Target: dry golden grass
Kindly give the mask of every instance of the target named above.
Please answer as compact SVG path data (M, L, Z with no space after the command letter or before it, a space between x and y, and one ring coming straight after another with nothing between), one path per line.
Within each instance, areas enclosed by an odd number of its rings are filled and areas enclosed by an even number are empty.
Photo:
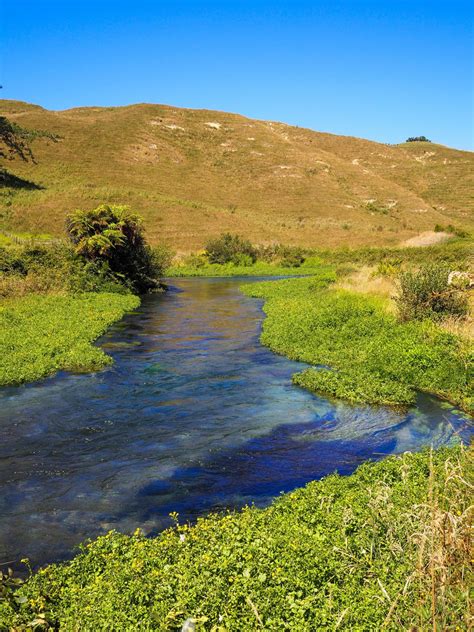
M470 459L453 458L446 461L442 485L437 482L431 451L428 497L425 503L414 507L411 513L404 516L407 525L413 524L410 545L417 547L417 562L415 570L405 580L403 587L397 595L390 597L381 585L381 589L390 604L382 629L392 628L397 621L397 612L400 600L412 591L418 596L417 603L411 604L419 627L415 626L410 630L430 630L437 632L448 630L471 630L474 622L470 593L473 577L472 550L472 533L473 505L468 502L473 496L474 488L472 476L472 467L466 466ZM449 609L454 594L464 595L466 608L458 614L460 627L452 628L453 613ZM403 543L393 540L390 531L387 535L387 546L393 547L394 555ZM473 449L464 448L473 457Z
M11 173L45 187L40 190L4 190L0 198L0 222L6 229L62 234L65 212L79 208L89 209L103 202L128 204L144 216L150 242L163 241L184 252L201 248L207 239L225 231L237 232L257 243L277 242L310 246L395 245L431 229L437 224L473 228L472 174L473 154L427 143L412 143L390 146L355 138L338 136L266 121L251 120L235 114L144 104L115 108L78 108L57 113L40 107L12 101L0 101L0 113L26 127L50 131L63 137L58 144L42 138L33 143L37 164L13 161L7 165Z
M334 287L358 293L376 295L388 300L388 306L392 303L390 300L396 292L396 288L395 281L389 277L376 274L376 267L370 266L362 266L345 276L341 277Z

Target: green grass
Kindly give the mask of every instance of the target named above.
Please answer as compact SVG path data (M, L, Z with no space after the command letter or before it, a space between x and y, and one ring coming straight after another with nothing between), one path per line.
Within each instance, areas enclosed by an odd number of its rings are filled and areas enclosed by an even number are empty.
M179 630L187 618L195 619L197 630L220 632L261 630L310 632L316 630L376 631L381 630L459 630L468 628L469 552L469 482L472 478L472 456L459 446L438 451L392 457L377 464L364 464L350 477L333 475L281 497L265 510L247 507L241 511L199 519L195 526L181 525L149 540L137 531L132 537L112 532L82 547L82 552L69 563L49 566L31 577L19 590L0 602L0 629L21 629L31 621L48 622L54 629L90 631Z
M415 265L426 263L448 263L453 269L459 269L463 270L473 263L474 253L474 240L469 237L464 238L454 238L449 241L429 246L404 248L386 247L372 247L321 249L314 249L313 254L326 264L359 264L374 265L384 262L396 262L400 264Z
M42 378L59 370L86 371L99 369L111 362L111 358L91 343L107 330L110 324L122 317L125 312L138 306L139 300L136 296L101 293L89 293L75 296L51 295L31 295L19 298L5 300L0 302L0 385L17 384Z
M244 276L278 276L309 275L318 273L321 267L320 262L314 258L310 258L309 260L298 267L285 267L275 264L259 261L252 265L246 266L240 266L232 263L224 264L206 264L198 267L190 265L178 265L170 267L166 272L167 277L221 277Z
M414 404L417 390L433 393L472 411L474 407L472 376L472 347L455 335L447 332L430 321L399 323L394 315L387 312L383 299L330 289L320 290L326 284L325 276L266 282L244 286L243 290L249 295L266 299L264 310L267 316L263 324L262 342L276 352L309 364L326 366L332 369L311 368L294 376L296 383L313 391L359 403L404 404Z

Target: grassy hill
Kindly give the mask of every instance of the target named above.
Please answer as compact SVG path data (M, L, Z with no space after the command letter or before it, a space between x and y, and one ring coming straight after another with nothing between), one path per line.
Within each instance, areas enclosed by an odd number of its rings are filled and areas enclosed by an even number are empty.
M361 139L322 133L274 122L252 120L236 114L145 104L122 107L87 107L57 112L21 102L4 100L0 102L0 114L25 127L46 130L62 137L58 143L39 138L32 144L37 163L14 160L6 163L9 172L17 177L13 187L3 187L0 197L0 228L41 233L62 234L64 213L77 208L89 209L103 202L128 204L144 216L150 242L165 241L178 250L200 249L208 238L224 231L237 232L255 241L321 246L376 244L385 245L398 244L441 223L472 229L474 225L474 154L430 143L386 145Z

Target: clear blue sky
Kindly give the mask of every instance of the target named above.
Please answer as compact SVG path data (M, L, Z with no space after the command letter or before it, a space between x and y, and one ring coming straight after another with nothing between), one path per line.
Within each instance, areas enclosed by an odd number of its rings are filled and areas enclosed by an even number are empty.
M183 107L204 108L236 112L255 118L277 120L322 131L359 136L384 142L399 142L411 135L425 135L435 141L459 148L473 149L473 60L471 3L459 0L324 0L301 1L95 0L1 0L1 97L33 102L54 110L81 105L121 105L139 102L165 103Z

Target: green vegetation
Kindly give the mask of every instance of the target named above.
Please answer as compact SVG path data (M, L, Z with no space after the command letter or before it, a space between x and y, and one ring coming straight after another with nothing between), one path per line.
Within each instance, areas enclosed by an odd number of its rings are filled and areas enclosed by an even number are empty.
M317 273L320 269L320 265L314 263L310 260L307 265L302 265L298 267L292 268L286 266L259 261L252 265L237 265L233 263L229 263L224 265L216 264L209 264L203 262L198 265L193 265L192 261L188 264L171 266L166 271L166 275L170 277L221 277L244 276L278 276L309 275Z
M431 143L431 142L428 138L423 135L415 137L410 137L404 142L427 142Z
M38 245L8 245L0 248L0 295L4 300L0 302L0 385L21 383L45 377L61 369L79 371L96 370L111 362L111 358L90 344L127 311L136 307L141 301L130 292L161 288L157 277L170 260L169 252L164 248L153 250L145 243L140 218L125 208L103 205L91 212L77 211L68 217L68 232L75 247L59 241L52 244Z
M451 223L446 226L441 225L437 223L434 228L434 232L446 232L461 238L469 238L469 233L465 229L454 226Z
M335 264L358 264L375 265L387 261L396 261L400 264L419 265L426 263L441 263L448 264L454 269L465 270L469 264L473 260L474 242L471 238L457 238L450 241L429 246L402 248L389 248L371 247L327 249L316 249L311 252L326 263Z
M247 285L242 288L248 295L266 299L264 310L266 314L261 341L275 351L293 359L328 368L311 368L294 376L295 383L314 391L360 403L411 404L415 401L416 390L431 392L460 405L467 410L474 410L474 399L472 389L472 359L470 346L456 335L449 333L430 321L399 323L394 315L387 311L385 301L379 297L358 295L341 290L321 289L329 284L332 276L323 268L318 276L300 279L291 279Z
M263 275L281 276L297 274L307 275L318 270L321 263L320 259L313 257L308 258L305 250L299 247L285 246L278 244L268 246L254 245L237 235L226 233L208 243L205 250L198 254L193 254L178 262L167 270L167 276L254 276Z
M87 262L92 263L114 279L128 286L134 291L140 293L159 288L158 278L164 271L157 265L158 259L154 258L152 250L145 242L141 218L125 206L114 206L103 204L90 211L77 211L67 216L66 220L67 232L74 246L75 253Z
M468 314L468 302L466 293L455 285L449 283L450 267L445 265L435 264L428 264L415 271L407 271L400 274L399 281L399 293L395 300L397 304L400 316L403 321L429 319L438 320L447 316L462 317Z
M22 298L8 299L0 302L0 385L16 384L41 378L60 370L83 371L97 370L110 363L112 359L98 348L90 344L98 337L115 321L121 318L126 311L136 308L139 304L139 299L131 295L89 293L75 296L47 295L30 295Z
M253 246L256 253L256 262L231 262L224 264L210 264L206 251L191 255L178 262L173 262L166 271L166 276L245 276L272 275L277 276L289 274L293 275L317 273L320 264L329 264L338 266L342 272L348 272L351 267L363 265L378 266L381 271L391 269L393 273L398 274L403 266L407 267L432 263L439 263L449 267L453 270L468 270L473 258L474 243L471 238L458 238L447 242L426 247L392 248L365 247L356 249L342 248L332 250L322 249L306 249L281 245L265 246Z
M4 599L0 601L0 627L19 629L33 621L58 630L179 630L187 619L195 620L197 630L220 632L235 630L378 630L432 629L445 630L467 629L469 612L467 607L470 582L470 482L472 478L472 455L459 447L418 454L406 453L375 464L364 463L351 477L333 475L277 499L265 510L247 507L241 511L199 519L195 526L180 525L148 540L138 531L131 537L112 532L82 547L82 552L69 563L49 566L31 577L15 593L5 577Z
M232 263L236 265L252 265L257 260L257 254L256 250L249 241L244 239L238 235L234 235L229 233L224 233L219 237L208 242L205 249L207 258L210 264L223 264Z

